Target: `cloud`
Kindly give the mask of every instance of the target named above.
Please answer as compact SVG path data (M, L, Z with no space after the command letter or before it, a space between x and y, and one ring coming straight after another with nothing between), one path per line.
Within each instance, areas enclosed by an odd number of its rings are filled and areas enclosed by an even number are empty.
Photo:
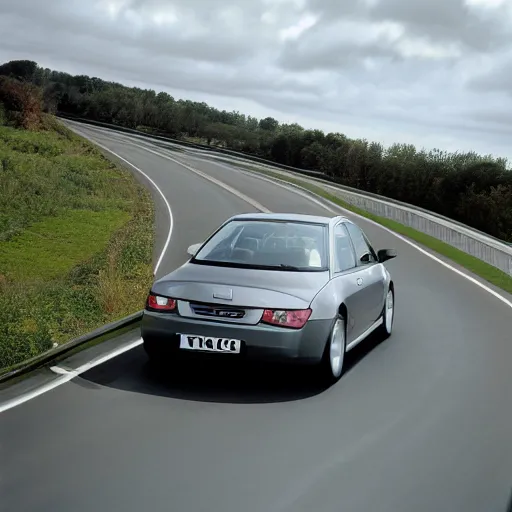
M1 61L27 57L45 66L72 73L93 75L116 81L166 91L177 96L208 102L220 108L235 109L260 117L271 115L281 120L391 143L395 140L450 149L474 150L510 155L508 141L511 135L512 103L512 0L236 0L61 0L3 0L0 4Z
M409 32L426 37L430 42L447 43L458 43L469 51L486 51L506 43L509 30L496 11L493 16L484 16L482 12L461 0L432 0L416 2L411 2L407 0L386 0L378 3L370 12L371 18L384 19L391 19L403 24Z
M503 93L506 95L512 95L512 50L496 56L494 58L488 59L482 64L468 80L468 85L471 90L481 94L496 93Z

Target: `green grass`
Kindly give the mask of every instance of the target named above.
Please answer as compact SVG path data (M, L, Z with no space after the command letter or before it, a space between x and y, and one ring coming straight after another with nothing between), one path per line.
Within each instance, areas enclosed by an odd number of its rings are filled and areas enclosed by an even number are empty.
M446 257L492 284L512 294L512 277L492 266L458 249L431 236L392 220L375 215L352 205L321 188L299 179L289 177L282 174L249 166L244 166L246 169L288 182L302 187L317 195L342 207L376 222Z
M64 210L55 217L46 218L36 223L6 243L0 244L0 265L7 279L20 281L33 280L49 281L70 272L72 268L103 250L111 237L112 231L121 228L130 218L129 213L121 210L109 210L98 212L87 210Z
M43 130L35 132L0 126L0 368L11 367L52 347L53 343L62 343L141 309L152 281L153 207L149 193L137 183L131 173L107 160L96 148L48 116Z

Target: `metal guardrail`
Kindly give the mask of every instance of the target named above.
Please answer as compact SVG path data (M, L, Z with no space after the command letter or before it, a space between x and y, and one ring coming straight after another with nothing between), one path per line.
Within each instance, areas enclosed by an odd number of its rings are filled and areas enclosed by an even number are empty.
M138 323L142 319L143 311L138 312L108 324L102 326L94 330L47 351L21 363L7 370L0 374L0 384L3 384L16 378L24 375L44 366L48 366L50 363L74 350L83 348L91 342L97 339Z
M512 277L512 245L461 223L415 206L381 196L338 184L323 173L295 168L241 153L153 135L111 124L59 114L62 118L115 130L169 143L226 155L233 159L248 162L254 162L271 170L280 170L293 175L302 174L309 181L352 205L379 216L396 221L442 241L497 268Z
M296 168L268 160L263 158L248 154L222 148L214 146L210 146L172 138L152 134L118 125L82 118L67 114L57 112L55 116L65 119L77 122L106 128L135 135L146 138L159 140L174 144L215 153L223 154L265 164L271 164L276 167L292 171L299 171L308 175L321 177L325 176L322 172L316 171L308 171Z
M402 204L393 203L384 198L380 199L367 195L358 191L351 190L346 187L327 185L323 182L308 178L304 179L325 190L349 204L378 216L392 220L426 234L444 242L501 270L512 277L512 246L481 232L426 211Z

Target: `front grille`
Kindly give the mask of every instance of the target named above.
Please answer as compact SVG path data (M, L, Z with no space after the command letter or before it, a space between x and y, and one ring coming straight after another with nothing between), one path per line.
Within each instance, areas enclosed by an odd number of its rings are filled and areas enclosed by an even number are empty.
M190 308L194 314L204 316L216 318L220 318L239 319L244 318L245 314L245 310L241 309L222 306L216 306L205 304L198 304L190 303Z

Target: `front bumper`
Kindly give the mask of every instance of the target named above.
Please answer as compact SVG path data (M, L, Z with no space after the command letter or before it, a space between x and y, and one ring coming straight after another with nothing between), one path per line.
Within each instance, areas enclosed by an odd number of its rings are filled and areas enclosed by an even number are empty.
M302 329L290 329L263 324L253 325L244 325L207 320L199 320L172 314L144 311L141 328L142 336L144 343L160 349L163 353L174 354L187 352L179 348L180 334L188 334L242 340L241 353L229 357L255 360L294 361L304 363L316 363L321 360L325 346L333 324L334 320L318 320L308 321Z

